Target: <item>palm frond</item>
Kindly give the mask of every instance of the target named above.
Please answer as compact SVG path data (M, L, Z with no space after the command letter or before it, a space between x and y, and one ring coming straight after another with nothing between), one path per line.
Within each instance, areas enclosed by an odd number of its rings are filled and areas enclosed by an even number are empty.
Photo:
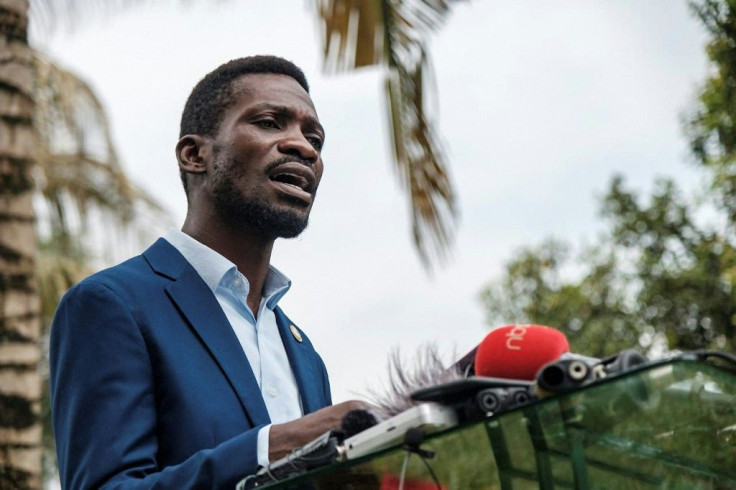
M39 37L44 38L59 28L70 30L77 28L81 23L94 19L104 18L136 6L141 6L151 3L144 0L107 0L103 1L95 0L32 0L30 4L29 18L33 37ZM193 0L178 0L182 4L191 4Z
M376 0L372 1L352 0L315 0L320 18L325 72L337 72L379 64L386 65L386 91L388 96L391 132L396 166L402 183L408 191L411 206L413 238L422 262L429 268L435 259L443 260L452 245L458 214L455 194L452 186L445 154L435 125L433 112L426 102L428 93L432 95L433 88L428 79L431 73L428 54L424 46L430 33L439 28L449 14L450 2L442 0Z
M323 55L324 65L327 72L349 71L355 68L380 64L384 57L384 18L382 1L344 0L317 0L317 9L323 37Z
M61 68L37 53L34 58L36 111L34 115L34 124L37 137L36 172L34 176L43 208L39 210L39 231L43 240L51 236L63 241L82 233L96 232L97 247L101 250L114 250L120 242L121 234L145 232L147 220L168 222L168 215L154 199L128 179L120 165L110 134L110 126L101 103L87 84L70 72Z

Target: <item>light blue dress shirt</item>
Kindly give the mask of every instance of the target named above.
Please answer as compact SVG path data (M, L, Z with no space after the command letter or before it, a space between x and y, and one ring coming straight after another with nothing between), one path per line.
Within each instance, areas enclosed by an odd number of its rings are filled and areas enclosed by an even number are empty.
M273 266L269 266L257 317L252 312L246 302L249 290L249 282L233 263L218 253L179 230L170 230L164 238L176 248L193 267L212 291L231 325L245 353L259 386L272 423L284 423L301 417L303 413L297 384L281 339L273 310L291 285L291 281ZM271 424L259 430L257 448L259 465L268 465L269 435Z

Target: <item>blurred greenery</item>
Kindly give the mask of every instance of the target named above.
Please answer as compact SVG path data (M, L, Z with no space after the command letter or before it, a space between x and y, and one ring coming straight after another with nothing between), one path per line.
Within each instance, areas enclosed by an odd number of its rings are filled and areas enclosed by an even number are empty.
M548 239L539 245L518 250L506 266L504 275L485 286L480 295L489 324L518 323L537 323L557 327L567 335L573 350L596 356L605 356L636 345L652 357L670 350L689 350L705 348L736 350L736 292L734 288L736 265L736 122L736 0L701 0L690 2L691 10L705 27L710 39L706 47L712 71L700 90L693 108L685 117L684 128L695 162L707 177L707 188L686 195L671 179L659 179L647 198L627 187L623 176L614 176L600 204L600 214L607 228L594 242L575 254L572 244L556 239Z

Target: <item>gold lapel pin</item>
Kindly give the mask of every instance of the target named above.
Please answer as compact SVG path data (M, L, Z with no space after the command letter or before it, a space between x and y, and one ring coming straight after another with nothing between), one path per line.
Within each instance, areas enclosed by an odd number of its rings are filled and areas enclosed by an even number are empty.
M290 324L290 329L292 334L297 341L301 343L303 340L301 335L296 326L292 324L291 326Z

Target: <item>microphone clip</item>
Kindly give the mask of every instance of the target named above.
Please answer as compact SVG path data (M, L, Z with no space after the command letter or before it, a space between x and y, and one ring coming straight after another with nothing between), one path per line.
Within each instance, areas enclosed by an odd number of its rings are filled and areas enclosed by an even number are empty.
M418 426L407 430L404 436L404 440L403 449L410 453L418 454L422 459L433 459L435 456L435 452L421 448L420 446L424 439L424 434Z

